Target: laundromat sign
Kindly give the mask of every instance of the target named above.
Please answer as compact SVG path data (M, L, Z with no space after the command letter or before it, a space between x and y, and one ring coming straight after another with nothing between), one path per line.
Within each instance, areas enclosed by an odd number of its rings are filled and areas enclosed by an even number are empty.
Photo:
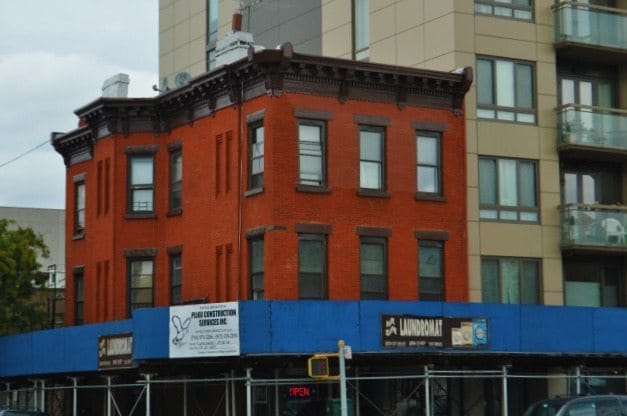
M123 334L105 335L99 337L98 344L98 361L99 369L115 369L132 367L133 336L132 333L127 333Z
M381 315L382 344L383 348L457 348L482 349L488 347L489 343L487 318L432 317L407 315Z

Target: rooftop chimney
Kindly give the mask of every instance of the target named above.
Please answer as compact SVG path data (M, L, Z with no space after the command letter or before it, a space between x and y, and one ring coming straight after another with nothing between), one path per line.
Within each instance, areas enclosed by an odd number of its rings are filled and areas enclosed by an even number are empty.
M234 32L241 31L242 29L242 13L235 11L232 17L232 31Z
M104 81L102 88L102 97L120 98L124 98L128 97L129 75L122 73L120 73Z
M232 17L232 30L223 38L218 40L216 46L216 67L226 65L247 57L248 55L248 49L252 46L256 52L264 47L254 44L253 36L251 33L242 31L242 14L239 12L235 12Z

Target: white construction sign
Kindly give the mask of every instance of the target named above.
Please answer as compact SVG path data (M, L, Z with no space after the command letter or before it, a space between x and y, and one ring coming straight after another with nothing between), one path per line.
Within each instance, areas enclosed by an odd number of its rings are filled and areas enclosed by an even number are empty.
M240 352L239 321L239 313L238 302L202 304L193 305L175 306L169 308L169 358L177 358L209 357L228 356L238 356Z

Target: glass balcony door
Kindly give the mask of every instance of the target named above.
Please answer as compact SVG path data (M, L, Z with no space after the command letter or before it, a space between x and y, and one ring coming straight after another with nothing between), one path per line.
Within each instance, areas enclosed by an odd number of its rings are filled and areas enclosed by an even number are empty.
M575 169L574 166L570 168L565 168L562 174L563 189L562 190L563 204L610 205L621 202L620 181L620 175L619 171L605 169L599 165L590 164L586 167Z
M570 137L565 137L566 142L595 146L603 145L604 141L611 140L620 130L621 118L610 113L609 109L615 106L614 80L605 77L577 76L569 74L560 74L560 104L568 106L563 108L560 123L561 134L570 135Z
M605 259L600 261L596 259L587 261L585 260L566 260L564 265L565 291L565 305L569 306L610 307L621 306L622 302L619 295L623 268L622 260L618 259Z
M613 80L605 78L587 78L565 75L560 75L561 83L561 104L577 104L610 108L614 106L614 101Z

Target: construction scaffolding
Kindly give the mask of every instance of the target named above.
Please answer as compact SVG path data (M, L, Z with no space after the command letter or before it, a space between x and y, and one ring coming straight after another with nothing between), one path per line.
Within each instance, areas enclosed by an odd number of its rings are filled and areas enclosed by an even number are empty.
M158 416L176 414L187 416L241 416L317 415L340 416L338 380L317 381L307 377L287 377L276 369L271 377L254 376L254 370L250 368L237 374L234 370L213 378L160 377L156 374L105 375L46 379L32 379L27 382L5 382L0 394L0 406L46 411L52 416L80 416L89 415L118 416ZM459 370L439 369L427 365L415 371L405 371L394 374L379 370L353 368L346 378L348 389L348 415L403 416L423 415L428 416L462 415L475 416L509 416L513 409L518 415L530 402L551 396L607 392L624 393L627 380L626 372L618 369L592 371L584 367L574 367L566 371L552 371L534 374L522 372L514 373L508 366L487 370Z

